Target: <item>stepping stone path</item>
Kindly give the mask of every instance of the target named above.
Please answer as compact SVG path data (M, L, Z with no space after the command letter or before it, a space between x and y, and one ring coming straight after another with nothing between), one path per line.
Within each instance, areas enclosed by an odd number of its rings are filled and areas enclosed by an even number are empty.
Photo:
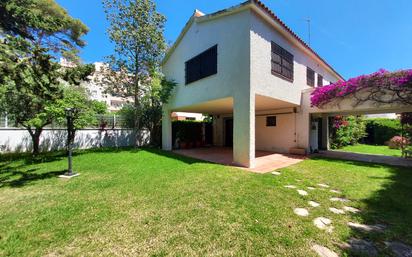
M344 243L340 245L342 249L348 250L353 253L357 255L366 256L378 256L378 251L376 247L375 247L373 243L365 240L353 238L350 238L347 243Z
M340 256L331 250L323 246L314 244L311 249L317 253L320 257L338 257Z
M314 225L318 228L322 230L326 230L328 232L332 232L333 228L333 226L331 226L332 221L330 219L322 217L318 217L313 220Z
M325 188L329 188L330 186L325 184L319 183L318 186Z
M296 208L295 207L294 212L296 215L305 217L309 215L309 213L307 209L301 208Z
M341 209L333 208L329 208L329 209L332 213L339 214L345 214L345 211Z
M396 242L385 242L385 244L392 252L396 257L412 257L412 246L407 245L400 242Z
M349 222L347 224L350 228L365 232L382 232L385 230L386 226L382 225L383 224L369 225L361 224L357 223Z
M313 207L317 207L321 205L320 204L316 202L312 201L309 201L308 204Z
M282 174L279 172L274 171L273 170L272 175L275 175L278 176Z
M337 190L332 190L334 189L330 190L330 192L338 194L341 194L341 191Z
M305 196L309 194L305 191L303 190L297 190L297 191L300 195Z
M283 186L286 188L295 189L296 189L296 186L292 185Z
M330 197L330 201L335 202L349 202L349 200L348 199L336 197L332 197L331 199Z
M313 187L307 187L307 189L311 190L315 190L315 188Z
M345 206L342 208L346 211L354 213L359 213L360 211L361 210L352 207L346 206Z

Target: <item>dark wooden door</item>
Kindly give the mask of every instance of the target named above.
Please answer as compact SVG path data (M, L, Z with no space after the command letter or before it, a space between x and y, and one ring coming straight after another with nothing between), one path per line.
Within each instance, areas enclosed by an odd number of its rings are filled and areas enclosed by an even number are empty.
M225 122L225 146L229 147L233 147L233 119L226 119Z

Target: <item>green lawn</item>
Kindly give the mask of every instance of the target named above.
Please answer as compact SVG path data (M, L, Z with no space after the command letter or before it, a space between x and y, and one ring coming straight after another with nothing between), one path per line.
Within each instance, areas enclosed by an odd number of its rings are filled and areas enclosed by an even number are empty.
M401 150L399 149L391 149L387 146L373 145L362 144L359 144L355 145L347 146L341 149L337 149L340 151L351 152L359 153L372 154L382 155L393 156L401 157Z
M66 160L58 156L48 156L39 164L23 158L0 162L0 256L114 256L213 255L226 256L230 255L315 256L310 250L312 243L322 244L342 254L336 244L352 236L363 236L345 226L348 220L369 223L385 223L390 227L385 233L369 237L382 245L383 240L396 239L412 244L412 172L405 169L386 166L325 159L311 159L281 170L282 176L256 174L242 170L198 161L157 150L107 150L79 152L74 158L74 168L82 175L69 181L55 177L66 169ZM303 189L318 183L330 184L331 188L341 190L344 196L352 200L349 205L362 209L361 214L339 215L329 212L328 207L342 207L343 203L333 203L328 200L334 194L326 190L317 189L309 192L309 196L300 196L295 190L283 187L289 183ZM314 227L312 220L319 215L333 219L334 231L330 234ZM307 200L313 200L322 204L317 208L309 208L310 216L302 218L294 214L293 209L297 207L308 207Z

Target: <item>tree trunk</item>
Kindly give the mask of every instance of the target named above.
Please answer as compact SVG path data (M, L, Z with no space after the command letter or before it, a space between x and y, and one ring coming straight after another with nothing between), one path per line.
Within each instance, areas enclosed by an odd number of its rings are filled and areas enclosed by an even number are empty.
M33 150L32 153L35 157L36 156L40 153L39 147L40 143L40 137L43 129L41 128L35 128L34 132L31 128L26 128L29 132L30 135L32 139Z

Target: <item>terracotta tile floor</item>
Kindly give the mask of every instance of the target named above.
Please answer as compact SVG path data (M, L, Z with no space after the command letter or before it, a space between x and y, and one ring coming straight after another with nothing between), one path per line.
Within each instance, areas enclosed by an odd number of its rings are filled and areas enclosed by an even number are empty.
M289 166L300 162L306 158L305 156L300 156L287 154L283 154L263 151L256 151L255 168L247 168L239 167L250 171L258 173L264 173L276 170L277 169ZM175 153L193 158L207 161L221 164L233 166L238 166L233 163L233 152L232 148L224 147L210 147L206 148L202 148L184 149L174 150Z

